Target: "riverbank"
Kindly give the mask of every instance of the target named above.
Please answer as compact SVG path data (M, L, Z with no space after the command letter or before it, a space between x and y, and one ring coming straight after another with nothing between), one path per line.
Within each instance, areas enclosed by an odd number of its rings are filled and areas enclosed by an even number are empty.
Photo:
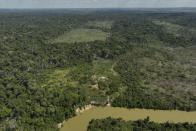
M92 108L96 106L90 104L89 105L85 105L85 106L81 108L77 108L75 112L77 113L75 114L79 114L91 109Z
M93 108L94 107L96 107L94 105L90 104L88 105L83 106L85 107L77 108L75 111L76 115L78 115ZM60 128L58 129L62 128L62 127L66 121L65 120L61 123L57 124L57 128Z
M60 131L86 131L87 129L88 123L93 119L102 119L108 117L117 118L121 118L127 121L129 120L133 120L134 121L140 119L144 119L149 116L151 121L153 121L159 123L167 122L176 123L188 122L191 123L196 123L196 112L191 112L172 110L162 110L134 109L119 108L111 107L94 107L90 109L82 112L81 114L74 117L64 122Z

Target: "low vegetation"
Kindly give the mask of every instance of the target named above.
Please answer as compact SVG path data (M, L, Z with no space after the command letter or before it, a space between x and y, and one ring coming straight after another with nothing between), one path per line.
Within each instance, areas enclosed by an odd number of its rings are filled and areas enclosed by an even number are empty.
M111 29L113 22L111 21L89 21L86 25L87 27L92 28L104 30L106 30L106 31Z
M65 34L60 36L54 40L54 42L61 43L69 43L84 42L89 42L98 40L103 41L105 41L108 36L108 34L100 30L96 29L88 29L83 28L79 29L74 29L69 32L65 33Z

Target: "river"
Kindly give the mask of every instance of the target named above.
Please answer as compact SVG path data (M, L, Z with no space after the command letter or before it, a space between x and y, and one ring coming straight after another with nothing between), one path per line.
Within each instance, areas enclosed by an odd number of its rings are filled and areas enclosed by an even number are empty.
M138 109L128 109L124 108L106 107L93 107L93 108L82 113L74 117L67 120L64 124L60 131L86 131L87 129L88 124L91 119L100 119L105 118L110 116L113 118L121 118L125 120L134 120L143 119L149 116L151 121L158 122L158 123L167 122L167 121L176 123L181 122L185 122L196 123L196 112L189 112L173 110L172 111L162 110L158 110Z

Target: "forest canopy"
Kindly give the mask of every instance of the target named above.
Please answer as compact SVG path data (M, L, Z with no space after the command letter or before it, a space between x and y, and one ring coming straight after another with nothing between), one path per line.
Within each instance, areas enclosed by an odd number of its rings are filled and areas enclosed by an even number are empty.
M67 10L43 11L30 11L18 11L14 12L4 11L0 12L0 130L57 130L57 124L76 115L74 110L92 102L102 106L108 103L107 99L109 95L111 105L117 107L136 108L165 109L175 109L187 111L194 111L196 107L196 67L195 59L196 57L196 37L195 33L196 23L196 15L193 13L139 12L131 10L94 10L88 13L84 12ZM87 35L80 35L80 30L87 31ZM72 41L68 40L69 35L78 40ZM190 128L195 128L195 125L191 125ZM187 31L190 35L181 31ZM66 38L58 41L61 37ZM165 125L156 125L161 127ZM123 124L127 125L124 121Z

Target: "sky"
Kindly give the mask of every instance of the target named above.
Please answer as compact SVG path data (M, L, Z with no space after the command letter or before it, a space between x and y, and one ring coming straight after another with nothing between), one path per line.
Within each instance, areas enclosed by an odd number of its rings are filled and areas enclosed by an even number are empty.
M174 7L196 7L196 0L0 0L0 8L155 8Z

